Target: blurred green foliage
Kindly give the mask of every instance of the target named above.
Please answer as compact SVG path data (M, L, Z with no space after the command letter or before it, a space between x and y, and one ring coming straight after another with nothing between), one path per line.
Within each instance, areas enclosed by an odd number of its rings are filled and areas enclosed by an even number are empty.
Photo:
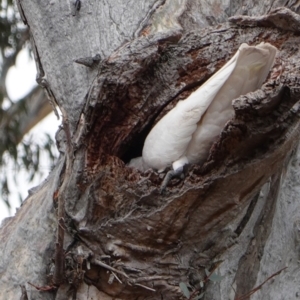
M29 32L27 26L23 24L16 4L11 0L0 0L0 199L6 203L10 208L10 185L7 177L7 173L12 171L17 173L21 170L26 170L28 174L28 181L32 180L36 176L40 174L40 160L42 153L46 154L49 159L49 165L53 165L55 160L55 146L53 140L49 135L45 135L44 141L37 143L32 137L26 140L22 140L20 134L21 130L20 126L22 118L27 111L28 95L16 102L12 101L8 95L5 82L8 71L10 67L14 66L18 55L22 49L27 49L30 53Z

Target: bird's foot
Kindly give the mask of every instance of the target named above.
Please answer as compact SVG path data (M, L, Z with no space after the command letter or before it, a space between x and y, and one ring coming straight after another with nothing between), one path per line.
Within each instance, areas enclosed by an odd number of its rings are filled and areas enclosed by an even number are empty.
M176 177L182 179L184 179L186 170L187 170L187 165L185 165L175 170L172 170L168 171L160 187L160 194L164 194L165 191L167 186L171 179Z

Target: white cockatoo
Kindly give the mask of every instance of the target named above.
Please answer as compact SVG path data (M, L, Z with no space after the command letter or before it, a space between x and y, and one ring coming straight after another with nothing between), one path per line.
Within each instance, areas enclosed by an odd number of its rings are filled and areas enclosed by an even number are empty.
M181 101L160 120L153 128L148 135L145 141L142 153L142 157L132 159L129 164L130 167L135 167L142 171L152 168L160 172L164 171L167 167L172 166L173 170L170 178L181 173L184 165L188 164L203 163L207 157L211 146L221 132L224 126L234 115L232 100L260 88L266 79L269 72L273 65L277 49L269 43L261 43L256 46L250 46L244 43L239 48L235 55L216 73L199 88L186 99Z

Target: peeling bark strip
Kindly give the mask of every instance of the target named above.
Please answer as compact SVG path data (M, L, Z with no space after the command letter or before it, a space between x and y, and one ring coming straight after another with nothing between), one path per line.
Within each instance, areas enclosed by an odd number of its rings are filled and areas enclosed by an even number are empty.
M40 58L37 48L35 44L34 38L32 34L30 34L30 39L31 43L37 70L36 80L39 85L44 88L46 94L50 104L57 118L58 119L59 119L59 115L57 110L56 108L57 102L53 92L50 86L45 77L45 74Z
M65 199L67 191L66 190L69 186L69 179L71 175L72 169L74 151L71 139L69 121L66 113L62 108L63 118L63 128L66 138L66 153L65 151L66 159L66 163L65 172L63 176L62 183L58 191L58 196L57 219L58 219L57 226L57 235L55 251L55 266L53 278L53 284L57 287L65 282L65 254L64 250L65 226L65 217L66 219L65 210Z
M27 25L27 20L24 13L21 3L21 0L17 0L16 2L21 18L24 24Z
M236 24L240 26L245 26L256 27L260 26L265 27L277 28L286 31L291 31L295 33L300 33L300 16L289 9L284 7L280 7L273 10L270 14L258 17L242 16L234 16L228 19L229 21Z

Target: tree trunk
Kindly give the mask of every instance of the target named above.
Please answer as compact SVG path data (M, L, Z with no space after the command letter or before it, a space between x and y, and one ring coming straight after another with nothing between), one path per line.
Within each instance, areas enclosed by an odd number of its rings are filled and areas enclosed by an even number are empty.
M299 108L300 80L298 75L300 56L298 50L300 17L297 13L297 7L287 3L287 8L275 8L283 4L279 0L272 7L267 3L227 4L192 1L144 1L138 4L134 1L119 1L113 6L105 1L93 2L53 1L22 0L21 5L35 44L39 80L62 113L63 125L57 135L58 145L61 155L56 167L46 181L32 191L15 217L7 220L0 229L1 242L0 279L1 299L111 299L199 299L204 292L203 299L250 299L248 292L253 292L251 299L294 299L299 293L299 224L297 168L299 161L297 149L299 126ZM158 192L163 176L150 170L143 173L124 165L132 158L140 155L145 138L154 124L180 100L184 99L229 60L241 43L257 44L263 41L271 43L279 49L275 65L267 83L259 90L234 100L235 117L227 123L220 136L213 145L205 164L192 166L184 180L173 180L163 195ZM79 58L91 67L75 63ZM98 52L103 59L98 62Z

